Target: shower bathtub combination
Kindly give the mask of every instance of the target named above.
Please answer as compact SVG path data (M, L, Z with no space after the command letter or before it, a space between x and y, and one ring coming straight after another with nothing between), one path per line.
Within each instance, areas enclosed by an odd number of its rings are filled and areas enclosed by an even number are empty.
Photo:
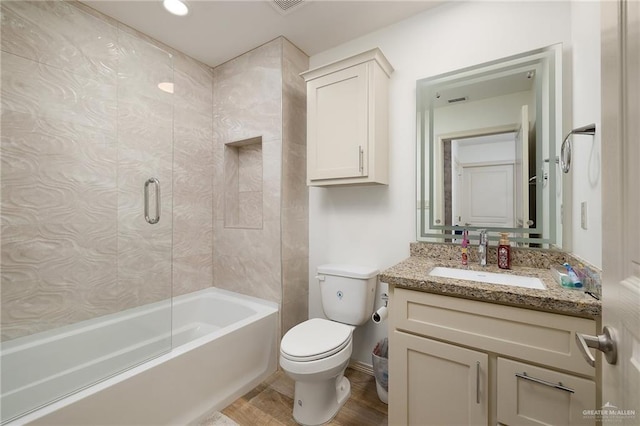
M4 420L10 424L62 424L66 425L109 424L187 424L224 407L257 385L277 369L278 304L211 287L163 301L6 342L2 346L1 362L3 370L1 404ZM97 380L114 365L124 362L135 364L139 358L138 365L74 392L80 384ZM118 335L121 349L105 353L104 342ZM168 333L158 326L169 312L172 317L172 332ZM142 361L144 354L155 349L161 351L168 344L171 349L147 361ZM140 340L135 330L145 330L145 336L153 335L157 338ZM61 389L70 389L66 395L56 395ZM147 333L155 327L158 333Z
M296 173L307 163L297 152L304 137L304 109L296 106L306 90L298 74L306 69L309 57L282 37L246 54L251 60L230 61L219 71L93 8L100 2L47 0L43 1L0 1L2 22L0 107L2 115L0 224L0 425L178 425L192 423L236 400L277 370L280 324L294 322L306 309L308 240L300 214L308 204L303 174ZM290 316L279 313L286 292L301 296ZM238 182L246 182L251 191L246 210ZM254 81L279 83L253 86L238 76L246 72ZM285 268L285 261L300 261L293 268ZM288 258L289 248L301 249Z

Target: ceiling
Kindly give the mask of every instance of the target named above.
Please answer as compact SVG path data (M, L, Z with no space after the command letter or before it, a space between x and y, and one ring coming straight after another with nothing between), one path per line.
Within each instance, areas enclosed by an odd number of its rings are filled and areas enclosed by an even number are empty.
M456 104L448 101L454 99L467 98L468 101L477 101L485 99L498 97L525 91L534 90L535 73L530 75L533 69L526 68L507 72L498 72L480 77L466 79L446 82L437 84L436 90L437 98L431 100L434 108L445 106Z
M236 57L277 37L283 35L310 56L368 33L395 23L443 3L443 0L350 0L310 0L283 15L266 0L187 0L191 12L185 17L174 16L165 11L160 0L115 1L111 0L81 0L87 5L211 66L216 66Z

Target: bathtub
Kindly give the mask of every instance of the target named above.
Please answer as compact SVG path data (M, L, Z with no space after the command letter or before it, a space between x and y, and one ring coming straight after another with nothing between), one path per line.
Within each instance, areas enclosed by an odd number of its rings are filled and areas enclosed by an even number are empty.
M256 386L277 369L278 304L214 288L210 288L177 297L172 300L152 304L8 342L2 345L1 361L3 370L1 403L3 418L11 424L76 425L108 424L133 425L189 424L212 411L221 409ZM104 372L123 362L133 366L151 353L160 354L118 374L63 397L17 418L15 414L36 406L104 376ZM146 330L145 339L140 339L140 329Z

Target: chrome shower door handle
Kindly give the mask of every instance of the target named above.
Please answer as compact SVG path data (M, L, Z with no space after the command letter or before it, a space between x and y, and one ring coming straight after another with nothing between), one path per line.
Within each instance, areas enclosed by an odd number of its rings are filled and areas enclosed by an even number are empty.
M150 178L145 182L144 187L144 216L146 221L150 224L155 224L159 222L160 218L160 184L158 179L154 178ZM149 187L152 183L155 188L155 216L150 218L149 209Z
M586 335L579 333L575 334L576 341L578 348L587 362L593 367L595 367L595 359L588 348L592 348L603 352L606 360L609 364L615 365L617 361L617 352L616 337L615 333L611 327L605 326L603 329L603 334L595 336Z

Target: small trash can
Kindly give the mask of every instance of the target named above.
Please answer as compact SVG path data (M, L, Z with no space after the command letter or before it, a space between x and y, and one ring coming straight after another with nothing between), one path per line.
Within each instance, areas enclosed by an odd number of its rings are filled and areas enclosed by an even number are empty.
M388 404L388 339L386 338L378 342L373 351L372 356L372 363L376 384L376 388L379 398L383 403Z

